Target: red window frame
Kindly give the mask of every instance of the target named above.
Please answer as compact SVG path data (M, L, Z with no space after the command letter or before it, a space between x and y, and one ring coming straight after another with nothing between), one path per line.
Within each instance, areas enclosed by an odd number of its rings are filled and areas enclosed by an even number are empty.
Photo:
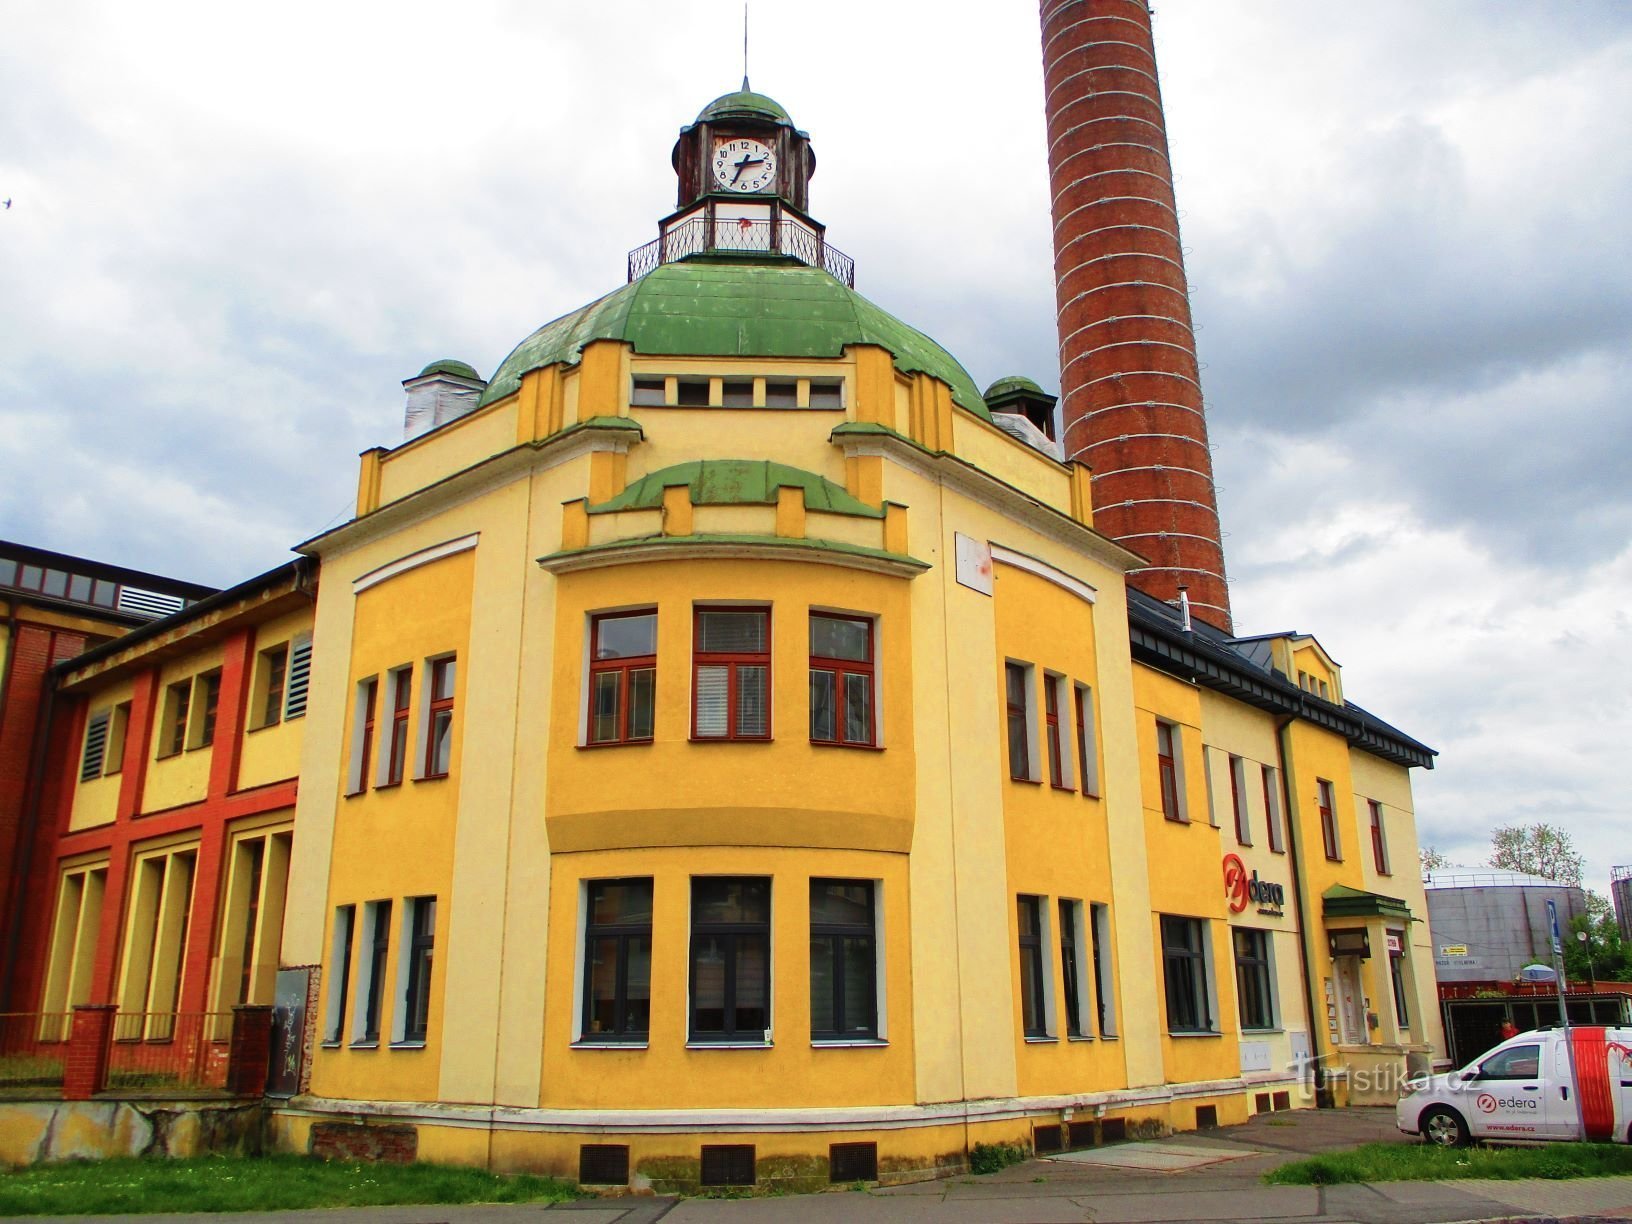
M1182 823L1183 819L1179 803L1174 740L1175 728L1172 724L1158 720L1156 724L1157 736L1157 760L1162 811L1165 819Z
M693 625L693 664L691 714L691 739L703 742L729 742L733 741L766 742L772 739L771 702L773 692L771 670L770 639L770 610L767 606L694 606ZM765 650L761 652L704 652L701 647L702 616L715 613L756 614L763 618ZM700 735L697 724L698 673L702 667L723 666L727 668L727 727L724 735ZM741 733L738 729L739 672L742 667L763 667L765 671L765 732L758 734Z
M1051 786L1058 789L1067 789L1064 785L1058 692L1059 678L1045 672L1044 677L1044 718Z
M1381 802L1374 800L1369 800L1371 824L1371 836L1375 867L1378 873L1382 875L1392 874L1389 868L1384 839L1384 831L1382 825L1383 812Z
M404 776L409 748L408 727L412 688L412 669L405 667L391 673L393 707L386 776L382 785L390 786L400 784Z
M1244 770L1244 763L1241 757L1234 755L1227 755L1227 767L1229 771L1232 811L1238 844L1245 846L1253 845L1250 827L1250 820L1241 791L1241 774Z
M262 711L261 726L272 726L281 722L283 714L289 652L288 644L284 644L265 652L263 658L267 676L267 689Z
M655 708L653 719L653 734L638 736L630 734L631 703L630 699L631 673L650 669L654 674L654 703L656 654L599 659L601 626L604 622L640 617L653 617L655 645L656 609L631 611L592 616L589 653L590 665L585 731L585 744L594 747L634 743L652 743L655 733ZM609 673L619 673L617 726L615 736L607 739L594 739L596 685L597 677Z
M220 669L203 674L200 679L204 687L201 732L198 747L207 747L213 744L218 716L222 674Z
M184 750L191 703L192 680L171 683L167 688L165 738L163 756L175 755Z
M448 776L448 769L434 769L434 759L438 728L443 718L447 719L450 738L454 704L455 656L450 656L430 661L427 693L429 697L424 738L422 778L442 778ZM447 689L446 697L438 696L445 685ZM451 768L451 746L448 763Z
M1006 726L1009 748L1009 766L1011 781L1033 781L1030 774L1030 731L1028 702L1026 692L1030 677L1030 669L1022 664L1006 661L1004 675L1006 714ZM1018 676L1021 701L1015 702L1015 689Z
M811 742L829 745L861 747L876 747L877 694L875 637L873 620L864 617L812 612L811 620L845 621L862 625L867 633L867 659L863 661L833 658L812 653L810 657L811 671L829 671L835 674L834 701L834 738L818 738L812 729ZM863 676L868 689L867 725L864 739L852 739L847 736L845 676Z
M358 784L357 793L368 790L373 783L372 772L372 760L376 720L375 715L379 684L378 677L370 677L365 683L362 734L359 752L360 758L357 774Z
M1335 822L1335 801L1332 783L1323 779L1317 779L1317 804L1321 820L1325 857L1331 861L1342 861Z

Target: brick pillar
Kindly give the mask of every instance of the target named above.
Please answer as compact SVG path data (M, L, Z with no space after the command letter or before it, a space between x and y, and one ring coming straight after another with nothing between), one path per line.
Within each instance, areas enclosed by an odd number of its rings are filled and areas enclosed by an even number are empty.
M72 1025L64 1067L63 1096L64 1100L89 1100L104 1087L108 1064L110 1042L116 1009L112 1004L77 1005L73 1010Z
M1042 43L1060 350L1065 455L1092 468L1094 526L1151 562L1128 578L1133 586L1162 600L1176 600L1180 586L1187 586L1194 616L1229 631L1231 625L1222 544L1147 0L1041 0Z
M268 1075L271 1049L272 1007L264 1005L238 1005L233 1008L233 1017L229 1051L226 1085L228 1091L236 1095L259 1096L264 1094Z

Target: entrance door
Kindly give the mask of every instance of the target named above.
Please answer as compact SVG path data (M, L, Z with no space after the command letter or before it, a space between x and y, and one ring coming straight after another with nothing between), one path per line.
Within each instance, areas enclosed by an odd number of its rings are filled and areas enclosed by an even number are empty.
M1359 958L1352 956L1337 957L1334 963L1336 978L1342 1043L1349 1045L1368 1045L1368 1039Z

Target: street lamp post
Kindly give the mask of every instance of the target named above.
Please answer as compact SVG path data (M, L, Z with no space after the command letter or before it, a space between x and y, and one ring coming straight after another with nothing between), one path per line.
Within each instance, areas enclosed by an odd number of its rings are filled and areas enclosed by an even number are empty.
M1591 938L1588 931L1583 930L1577 932L1577 938L1583 945L1588 960L1589 974L1589 993L1595 993L1595 967L1591 951Z

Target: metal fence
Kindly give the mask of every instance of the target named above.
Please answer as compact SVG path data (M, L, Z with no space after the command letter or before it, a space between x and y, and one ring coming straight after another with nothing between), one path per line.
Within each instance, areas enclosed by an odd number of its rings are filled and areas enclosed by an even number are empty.
M0 1090L24 1091L37 1090L57 1091L61 1088L72 1018L71 1013L0 1013Z
M202 1013L118 1013L113 1019L103 1091L127 1093L163 1093L218 1088L225 1084L232 1023L232 1012Z
M711 224L705 217L693 217L664 232L663 236L628 253L628 280L632 283L662 264L712 252L746 253L759 252L789 256L812 267L821 268L849 287L854 288L854 259L826 243L825 239L808 227L785 220L717 219Z

